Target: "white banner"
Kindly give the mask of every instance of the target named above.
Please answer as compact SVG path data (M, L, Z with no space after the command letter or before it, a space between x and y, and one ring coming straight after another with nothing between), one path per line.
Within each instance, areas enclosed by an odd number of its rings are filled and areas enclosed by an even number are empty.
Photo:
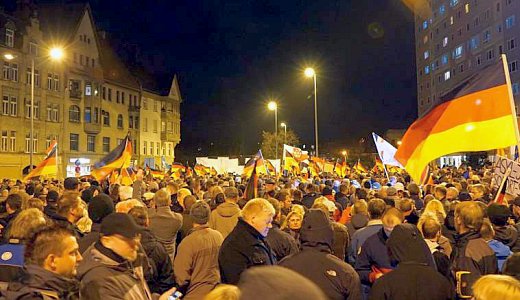
M514 161L500 156L496 156L496 162L494 168L493 182L494 186L499 186L503 179L508 173L506 184L507 184L506 193L515 196L520 196L520 164Z

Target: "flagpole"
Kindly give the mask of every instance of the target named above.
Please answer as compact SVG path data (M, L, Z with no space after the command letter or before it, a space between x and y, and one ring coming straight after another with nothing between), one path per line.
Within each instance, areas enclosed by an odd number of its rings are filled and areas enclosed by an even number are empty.
M503 178L493 201L493 203L496 203L499 197L506 182L509 175L510 175L511 171L509 168L504 175L504 178Z
M506 79L506 83L510 102L511 110L513 113L513 120L515 132L517 143L520 147L520 135L518 125L516 107L515 109L514 97L512 92L512 88L510 76L509 71L506 54L501 54Z
M383 167L388 181L390 181L388 172L386 168L386 166L387 165L383 164Z
M58 146L57 141L55 141L56 145L55 157L56 163L56 179L60 179L59 175L60 171L59 172L58 156Z

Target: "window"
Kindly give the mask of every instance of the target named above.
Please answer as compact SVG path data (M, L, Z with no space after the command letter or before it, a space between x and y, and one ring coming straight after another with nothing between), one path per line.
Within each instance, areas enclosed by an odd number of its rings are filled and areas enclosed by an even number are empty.
M3 71L3 78L6 80L18 81L18 64L6 62L4 62Z
M491 39L491 34L490 30L486 30L483 35L483 44L484 44L490 41Z
M514 49L516 45L515 44L515 40L514 38L507 41L507 50L512 50Z
M135 116L134 127L135 129L139 129L139 116Z
M102 110L103 121L103 125L106 126L110 126L110 115L108 111L106 111Z
M444 4L442 4L439 8L439 13L441 16L444 15L446 9Z
M460 46L458 46L453 52L453 58L456 59L460 59L458 58L462 57L463 49L462 45Z
M2 114L5 115L9 115L10 110L9 109L9 96L5 95L3 96L2 105Z
M442 54L441 61L442 65L446 65L447 64L449 59L448 54L444 54L443 56Z
M52 105L50 104L48 104L46 108L47 115L46 119L47 121L51 121L52 109Z
M479 54L476 58L476 64L479 65L481 64L481 57Z
M428 59L429 55L429 51L425 51L424 54L424 58L425 60Z
M158 101L154 100L152 100L154 104L154 112L157 112L158 110Z
M35 68L34 78L35 82L35 86L40 86L40 77L39 70L36 70ZM27 68L26 75L26 81L29 85L32 83L31 78L31 68Z
M17 97L13 96L11 96L10 99L10 104L9 111L11 116L16 116L18 115L17 110L18 104Z
M479 42L479 38L480 37L476 36L472 38L471 37L470 44L470 49L472 49L473 50L478 48Z
M510 62L509 65L509 72L516 72L518 69L518 61L515 60L515 61Z
M117 118L117 127L120 129L124 128L123 127L123 118L122 114L119 114Z
M10 133L9 150L11 152L15 152L16 146L16 131L11 131Z
M145 141L143 141L143 154L146 155L147 149L147 142Z
M495 55L494 49L490 49L489 51L488 49L487 55L487 59L489 60L494 59Z
M161 132L166 132L166 122L162 121L161 124Z
M91 123L91 107L85 107L84 118L85 123Z
M456 6L459 2L459 0L450 0L450 6L452 7Z
M25 141L25 153L30 153L31 151L31 139L30 134L29 132L26 136ZM37 152L38 147L38 143L37 134L35 133L33 133L32 152L35 153Z
M158 125L157 120L153 120L153 132L156 133L157 133L158 129Z
M469 3L466 3L465 6L465 12L466 14L470 12L470 8Z
M129 128L133 128L133 116L129 116Z
M442 42L443 47L446 47L448 44L448 37L444 37L443 40L443 44Z
M423 29L427 29L428 27L428 21L427 20L423 22Z
M85 85L85 95L87 96L91 96L92 94L92 86L90 82L86 82Z
M34 56L38 56L39 55L38 46L36 43L32 42L30 42L29 45L29 53Z
M518 95L520 91L519 84L518 82L514 83L512 85L512 90L514 95Z
M5 42L6 46L10 47L14 47L14 30L6 28L5 33Z
M156 148L156 155L159 156L160 154L160 145L158 141L156 144L155 150Z
M110 152L110 137L103 137L103 152L107 153Z
M125 93L123 90L121 93L121 103L124 104L125 104Z
M454 20L453 16L450 16L450 25L453 25L454 24Z
M54 75L54 90L56 91L60 91L60 82L59 75L55 74Z
M9 151L8 150L8 132L7 130L3 130L2 133L0 147L0 151L5 152Z
M147 106L148 103L147 98L143 98L143 109L147 110L148 108L148 104Z
M102 99L105 100L106 100L106 87L103 86L102 89Z
M94 123L97 123L95 124L99 123L99 108L97 107L95 107L93 113L93 117Z
M501 7L500 6L500 2L496 3L496 11L499 12L500 12Z
M72 122L79 123L80 121L80 109L78 106L74 105L73 105L69 107L69 121Z
M31 119L31 103L30 99L25 99L25 118ZM39 101L34 101L33 111L34 117L34 119L39 119Z
M108 101L112 101L112 89L110 88L108 88Z
M48 73L47 84L48 91L49 90L53 90L53 83L54 85L53 75L52 73Z
M79 150L79 134L73 133L71 133L70 136L70 150L77 151Z
M464 64L460 64L459 67L459 72L462 73L464 72Z
M80 99L81 99L82 95L81 84L81 82L82 81L70 79L72 80L69 80L69 93L71 98Z
M56 122L58 122L58 105L52 104L48 104L47 107L47 121Z
M446 81L450 79L451 77L451 73L450 71L446 71L444 74L444 80Z
M515 15L513 15L508 17L507 17L505 22L506 26L506 29L510 29L511 28L515 25Z
M87 135L87 151L90 152L95 152L95 136L93 135Z
M143 132L147 132L148 130L148 118L145 118L143 124Z
M154 142L150 142L149 154L152 155L154 154Z
M119 103L120 103L120 91L116 91L116 102Z

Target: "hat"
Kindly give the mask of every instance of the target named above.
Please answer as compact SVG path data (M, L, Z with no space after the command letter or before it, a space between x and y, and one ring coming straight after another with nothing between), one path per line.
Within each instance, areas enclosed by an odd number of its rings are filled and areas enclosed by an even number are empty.
M324 212L318 209L311 209L305 213L300 231L300 236L299 238L302 244L309 243L321 243L327 245L331 248L333 241L333 230L329 219Z
M47 196L47 202L55 202L57 201L59 197L59 193L57 191L53 190L49 190Z
M400 182L397 182L394 186L394 188L398 191L404 191L404 184Z
M79 184L79 182L77 178L73 177L69 177L64 180L64 188L67 190L75 190Z
M458 199L461 201L471 201L472 199L471 195L467 192L461 192L460 194L459 192Z
M125 237L131 239L135 238L141 231L142 227L136 224L134 218L129 215L125 213L112 213L107 216L102 220L101 224L100 233L105 236L109 236L117 234Z
M330 195L332 195L332 189L329 187L327 186L323 188L322 193L323 196Z
M495 203L493 203L488 206L486 211L489 218L492 224L499 226L505 226L507 223L507 219L511 216L511 212L509 208L509 207L506 206L501 204Z
M100 223L105 217L114 212L114 205L112 199L109 195L104 194L100 194L92 198L92 199L88 205L88 213L91 220L95 223Z
M520 196L518 197L516 197L511 203L511 204L516 206L520 206Z
M196 201L192 206L190 210L190 215L193 219L193 222L197 224L205 224L208 222L211 212L211 210L209 206L206 202L202 201Z
M388 187L386 191L387 191L387 195L390 196L396 196L397 192L397 189L394 187Z

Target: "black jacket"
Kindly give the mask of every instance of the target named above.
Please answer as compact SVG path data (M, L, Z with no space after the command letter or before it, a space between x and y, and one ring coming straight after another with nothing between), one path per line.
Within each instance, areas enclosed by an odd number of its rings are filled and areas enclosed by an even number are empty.
M145 277L151 292L161 294L175 285L173 266L168 254L163 246L156 238L150 230L145 228L141 232L141 243L148 259L149 268L145 268Z
M265 239L257 230L247 223L240 217L239 221L233 230L226 238L223 243L219 252L219 264L222 283L233 284L237 284L243 271L253 266L266 265L272 265L276 264L276 259Z
M294 238L288 233L281 230L280 229L278 224L273 222L273 227L270 229L266 239L267 242L271 248L273 253L278 261L282 260L283 258L292 254L295 254L299 252L299 248L298 244Z
M347 208L349 204L349 200L348 195L346 195L340 192L337 192L334 197L336 202L340 204L341 205L343 210Z
M46 299L74 300L79 299L79 282L76 280L63 277L47 270L39 266L30 264L25 267L23 278L18 282L13 282L8 285L7 299L28 300L44 299L43 293L47 296Z
M454 284L460 283L465 288L457 291L458 296L465 295L469 296L472 295L471 288L478 278L487 274L497 274L498 270L497 259L494 252L481 237L479 232L470 231L469 232L455 236L455 244L450 258L452 279Z
M305 194L302 199L302 203L306 208L310 209L314 203L315 199L316 199L320 196L319 195L313 192L314 193Z
M369 299L403 299L412 300L417 299L446 300L454 298L454 293L449 280L437 272L434 266L430 251L417 228L413 225L409 224L396 225L386 244L391 255L392 264L398 265L394 270L384 275L375 281L370 292Z
M84 235L77 227L77 226L71 223L64 217L60 215L56 214L56 215L50 217L54 224L61 227L65 228L75 233L77 240L81 239Z
M333 235L333 229L328 218L322 211L311 209L305 216L302 225L300 240L303 249L300 253L287 257L279 263L281 266L289 268L306 277L319 286L328 298L333 300L338 299L361 299L360 283L358 275L350 265L331 254Z
M93 223L91 227L91 231L84 236L82 237L78 240L79 248L79 252L82 254L93 244L99 240L100 236L100 230L101 224L99 223Z

